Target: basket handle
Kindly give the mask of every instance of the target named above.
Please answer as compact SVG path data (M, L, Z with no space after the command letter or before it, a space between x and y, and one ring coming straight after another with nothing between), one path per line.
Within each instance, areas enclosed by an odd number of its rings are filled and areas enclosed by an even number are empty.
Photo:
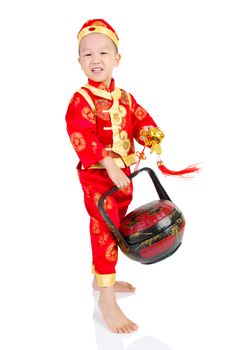
M98 204L98 208L103 218L111 229L115 232L120 241L125 245L127 245L127 244L124 238L114 224L106 212L104 208L104 200L110 195L119 190L117 186L113 186L111 189L104 194L102 196L99 200ZM146 171L149 175L155 187L158 194L159 198L163 200L167 200L171 201L170 197L168 195L164 189L155 173L152 169L148 167L144 167L134 172L130 175L129 176L130 179L132 179L140 173L144 171Z
M171 201L171 200L167 193L164 189L159 180L153 169L152 169L148 167L144 167L134 172L130 175L129 176L130 179L132 179L140 173L144 171L146 171L149 175L155 187L157 192L160 199L168 200ZM113 186L111 189L104 194L102 196L98 202L102 204L106 198L108 196L120 189L116 186Z

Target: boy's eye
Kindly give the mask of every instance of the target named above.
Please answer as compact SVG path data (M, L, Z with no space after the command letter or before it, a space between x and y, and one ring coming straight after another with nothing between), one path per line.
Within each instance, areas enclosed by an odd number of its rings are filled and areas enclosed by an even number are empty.
M107 52L101 52L101 55L103 55L107 54Z
M92 55L89 53L87 54L85 54L84 57L88 57Z

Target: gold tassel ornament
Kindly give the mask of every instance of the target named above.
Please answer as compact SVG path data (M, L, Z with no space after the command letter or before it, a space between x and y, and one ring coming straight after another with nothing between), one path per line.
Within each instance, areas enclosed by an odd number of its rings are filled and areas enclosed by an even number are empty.
M162 150L160 144L164 138L164 134L160 128L156 127L148 127L148 129L146 130L141 130L140 135L142 141L143 139L144 145L145 147L149 147L151 150L150 154L151 153L155 152L159 157L162 152ZM166 167L160 157L159 158L157 162L157 165L160 170L164 175L175 176L183 176L198 172L199 172L200 168L196 165L191 165L181 170L177 171L171 170ZM140 159L144 159L144 157L140 157ZM144 154L144 150L143 149L142 154Z

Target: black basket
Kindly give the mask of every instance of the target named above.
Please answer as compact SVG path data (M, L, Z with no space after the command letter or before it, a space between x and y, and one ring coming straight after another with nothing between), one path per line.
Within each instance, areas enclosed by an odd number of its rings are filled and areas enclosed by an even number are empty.
M108 215L104 208L104 202L107 196L111 195L119 189L115 186L101 197L98 203L98 207L101 214L114 236L123 253L128 257L143 264L151 264L162 260L170 256L178 249L181 244L183 236L185 224L184 216L177 206L173 203L161 184L155 173L151 168L145 167L131 174L128 178L132 179L140 173L146 171L149 175L156 189L159 199L146 204L139 207L128 214L124 218L121 222L118 230Z

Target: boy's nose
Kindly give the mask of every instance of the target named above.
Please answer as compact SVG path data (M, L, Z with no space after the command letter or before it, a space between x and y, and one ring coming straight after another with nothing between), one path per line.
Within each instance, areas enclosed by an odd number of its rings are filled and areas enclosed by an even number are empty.
M98 56L93 56L92 64L93 63L94 64L98 64L100 61L100 57Z

